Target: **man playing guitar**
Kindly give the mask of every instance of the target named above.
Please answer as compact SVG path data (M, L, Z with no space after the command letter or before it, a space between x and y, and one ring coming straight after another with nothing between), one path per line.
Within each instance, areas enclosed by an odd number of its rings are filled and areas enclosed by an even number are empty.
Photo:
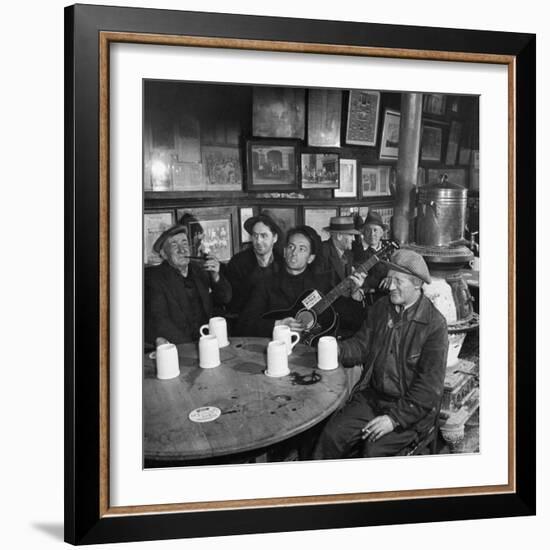
M320 274L313 271L311 267L320 248L320 239L315 230L309 226L303 225L289 230L284 251L284 270L277 275L263 281L255 288L241 313L238 325L238 333L253 336L259 336L270 337L274 326L281 324L289 326L292 330L301 331L305 328L304 323L290 314L284 317L263 318L266 312L287 310L307 289L315 289L323 293L330 289L330 274Z
M239 325L240 333L252 336L270 336L275 325L283 324L288 326L293 330L302 332L301 341L309 345L316 345L317 339L324 335L338 333L338 316L332 307L333 303L342 296L349 297L358 286L352 277L347 277L329 291L332 279L331 272L316 273L310 269L319 248L319 236L310 226L300 226L289 231L284 252L285 268L281 275L266 280L254 290L248 303L242 313ZM359 272L367 273L369 269L379 261L384 253L396 246L391 242L379 255L375 255L357 268Z

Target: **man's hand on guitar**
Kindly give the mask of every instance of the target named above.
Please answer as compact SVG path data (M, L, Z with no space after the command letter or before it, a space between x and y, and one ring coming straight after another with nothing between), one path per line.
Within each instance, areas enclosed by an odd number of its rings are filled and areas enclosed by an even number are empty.
M367 273L362 271L358 271L354 270L350 276L350 280L351 280L353 285L351 289L352 293L361 288L364 284L365 280L367 276Z
M275 321L275 326L281 325L285 325L289 327L291 330L299 332L304 330L305 327L303 326L301 322L297 321L295 318L291 317L287 317L287 318Z

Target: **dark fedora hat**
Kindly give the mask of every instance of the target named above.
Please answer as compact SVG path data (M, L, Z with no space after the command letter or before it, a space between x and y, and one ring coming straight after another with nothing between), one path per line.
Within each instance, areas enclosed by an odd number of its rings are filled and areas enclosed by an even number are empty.
M281 236L281 230L274 220L271 217L264 213L260 213L259 215L253 217L246 220L244 224L245 230L250 234L252 234L253 229L256 223L260 222L269 227L273 234L276 235Z
M184 233L187 234L187 228L183 225L177 224L170 227L163 232L157 239L153 245L153 249L156 253L160 253L161 250L166 240L171 237L180 233Z
M382 229L386 230L387 229L387 225L383 222L382 218L378 212L369 209L367 216L363 224L363 228L368 224L378 225L383 228Z
M350 216L331 217L329 226L322 228L326 231L333 233L343 233L356 235L361 234L355 228L354 218Z

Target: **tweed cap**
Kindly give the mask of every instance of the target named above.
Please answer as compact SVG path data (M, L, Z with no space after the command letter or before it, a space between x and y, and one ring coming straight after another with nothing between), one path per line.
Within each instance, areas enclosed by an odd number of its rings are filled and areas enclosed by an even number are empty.
M415 276L427 283L431 283L431 279L429 271L425 261L421 255L409 249L401 248L392 254L390 261L383 261L390 269Z
M160 253L161 250L166 240L171 237L180 233L186 233L187 235L187 230L186 226L177 224L170 227L161 234L157 239L153 245L153 249L156 253Z
M340 216L338 217L332 217L331 216L329 226L322 228L326 231L333 233L341 233L357 235L361 233L355 228L355 224L353 216Z
M264 213L260 213L259 215L253 217L246 220L244 224L245 230L250 234L252 234L253 229L256 223L260 222L269 227L272 233L279 236L281 235L281 230L274 220L271 217Z
M369 210L367 216L362 226L363 229L367 224L379 225L383 230L387 230L387 225L383 222L382 218L378 212L374 211Z
M310 241L311 249L311 254L317 254L321 247L321 241L320 237L314 228L310 226L306 225L302 225L290 229L287 233L286 240L286 244L288 244L290 237L295 234L302 234Z

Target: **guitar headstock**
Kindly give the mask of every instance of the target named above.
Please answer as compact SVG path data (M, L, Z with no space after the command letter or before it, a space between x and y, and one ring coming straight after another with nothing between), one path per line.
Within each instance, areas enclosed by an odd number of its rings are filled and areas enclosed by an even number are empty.
M384 260L389 259L394 252L400 248L399 244L395 241L391 240L384 240L383 242L382 249L375 254L380 260Z

